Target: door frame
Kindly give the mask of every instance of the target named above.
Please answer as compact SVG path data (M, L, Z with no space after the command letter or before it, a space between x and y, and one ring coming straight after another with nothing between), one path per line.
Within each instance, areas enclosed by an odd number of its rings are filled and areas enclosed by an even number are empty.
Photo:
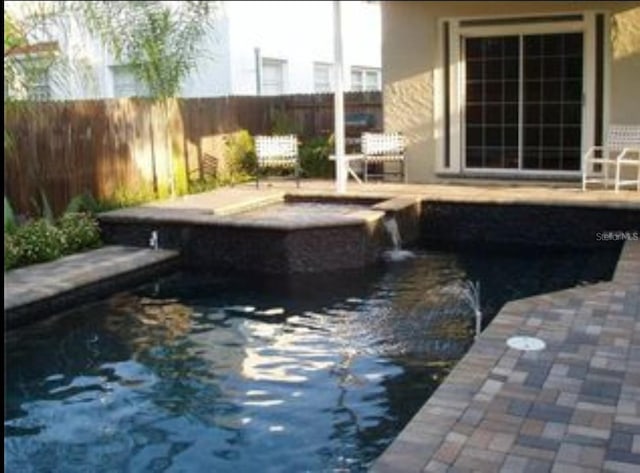
M595 45L596 14L605 14L603 77L603 135L608 121L608 107L609 51L608 42L609 34L607 16L605 12L587 11L561 12L520 15L502 15L442 18L438 20L439 60L440 67L434 69L434 138L436 142L436 173L476 176L493 175L511 177L554 177L565 178L578 177L582 171L510 169L465 168L464 130L465 90L465 70L463 45L465 37L478 37L583 32L583 88L581 136L581 156L595 141L593 124L595 119L595 80L596 70ZM446 94L447 100L441 100Z

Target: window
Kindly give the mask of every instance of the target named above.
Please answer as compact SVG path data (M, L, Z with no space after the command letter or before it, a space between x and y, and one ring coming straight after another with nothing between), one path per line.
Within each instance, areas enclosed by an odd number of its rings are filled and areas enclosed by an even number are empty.
M275 59L265 59L262 60L262 94L267 95L279 95L285 93L285 73L286 61Z
M590 12L581 14L504 18L448 19L442 23L442 74L436 74L436 94L446 98L437 103L435 117L440 126L438 167L442 170L460 173L574 175L580 171L582 150L593 143L598 130L594 115L602 101L594 91L597 87L598 77L604 77L597 60L598 40L596 26L599 16Z
M27 96L29 100L40 101L45 101L51 99L51 92L49 68L45 67L34 69L30 83L28 85Z
M579 170L580 163L583 51L583 33L555 33L466 38L464 42L466 73L465 81L466 89L465 119L466 137L466 167L471 168L550 170Z
M10 97L18 99L37 100L48 100L52 99L51 70L56 64L59 47L57 42L40 42L12 48L5 52L5 98Z
M148 95L146 87L136 78L130 66L125 65L111 66L113 77L113 93L114 97L119 98L137 96L144 96Z
M50 100L52 96L49 67L41 66L35 61L30 59L20 61L21 63L16 70L12 71L5 75L5 98L22 99L33 101L43 101Z
M351 69L351 91L366 91L381 90L381 74L380 69L373 68L353 67Z
M319 93L331 92L333 89L333 68L332 64L324 63L320 63L316 62L318 63L314 63L314 92Z

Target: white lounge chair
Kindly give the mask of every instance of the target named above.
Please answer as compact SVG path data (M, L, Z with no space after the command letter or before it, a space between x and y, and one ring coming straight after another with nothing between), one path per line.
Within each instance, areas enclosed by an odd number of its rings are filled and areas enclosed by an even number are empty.
M604 146L592 146L584 156L582 166L582 185L583 191L587 189L588 184L595 183L602 183L607 190L613 177L614 186L616 193L621 187L634 185L640 192L640 126L620 125L610 125L607 141ZM623 175L624 169L630 169L636 176L635 180Z
M362 133L361 148L363 157L363 175L365 183L369 176L376 176L383 177L390 174L399 176L402 181L406 182L407 178L405 162L405 141L403 135L399 133L367 133ZM368 163L380 163L382 167L381 174L368 174ZM397 163L397 171L388 171L385 167L388 162Z
M280 136L255 136L255 147L257 159L256 187L259 187L259 181L261 172L270 168L292 168L294 172L297 186L299 187L300 175L300 166L298 152L298 141L296 135L284 135Z

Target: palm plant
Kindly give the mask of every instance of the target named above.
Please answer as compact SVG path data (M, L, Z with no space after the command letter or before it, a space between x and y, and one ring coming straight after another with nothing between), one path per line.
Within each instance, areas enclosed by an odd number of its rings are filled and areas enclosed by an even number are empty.
M213 31L217 1L190 1L180 2L158 1L59 1L55 2L29 2L33 8L20 15L12 15L5 6L5 26L4 30L5 52L5 112L17 109L28 110L23 101L6 93L12 89L30 90L41 74L46 73L58 84L68 83L70 70L77 62L55 51L38 52L36 61L29 60L27 51L30 39L54 38L74 29L89 38L97 39L116 62L126 65L134 75L145 87L149 97L162 105L167 131L169 123L169 99L177 96L184 80L195 68L198 60L207 57L205 49L207 36ZM171 194L175 194L175 177L173 173L173 156L168 158ZM5 127L5 151L11 147L12 138ZM64 64L70 67L59 67Z
M185 78L195 69L198 59L205 58L204 40L213 30L216 6L216 2L204 1L171 2L161 1L134 1L117 2L105 1L83 2L70 2L78 17L83 19L89 32L97 37L118 62L126 64L135 77L144 85L150 98L160 103L164 116L168 150L172 149L169 140L169 100L178 94ZM175 181L173 156L168 156L170 194L175 197Z

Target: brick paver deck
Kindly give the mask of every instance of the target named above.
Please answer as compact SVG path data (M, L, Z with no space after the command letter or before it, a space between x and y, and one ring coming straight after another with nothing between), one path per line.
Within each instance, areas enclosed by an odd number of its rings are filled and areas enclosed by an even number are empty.
M625 243L613 281L538 296L511 302L504 307L470 350L387 450L374 464L372 472L597 472L640 472L640 241L630 241ZM520 351L507 347L506 340L515 334L540 337L547 345L543 351Z

